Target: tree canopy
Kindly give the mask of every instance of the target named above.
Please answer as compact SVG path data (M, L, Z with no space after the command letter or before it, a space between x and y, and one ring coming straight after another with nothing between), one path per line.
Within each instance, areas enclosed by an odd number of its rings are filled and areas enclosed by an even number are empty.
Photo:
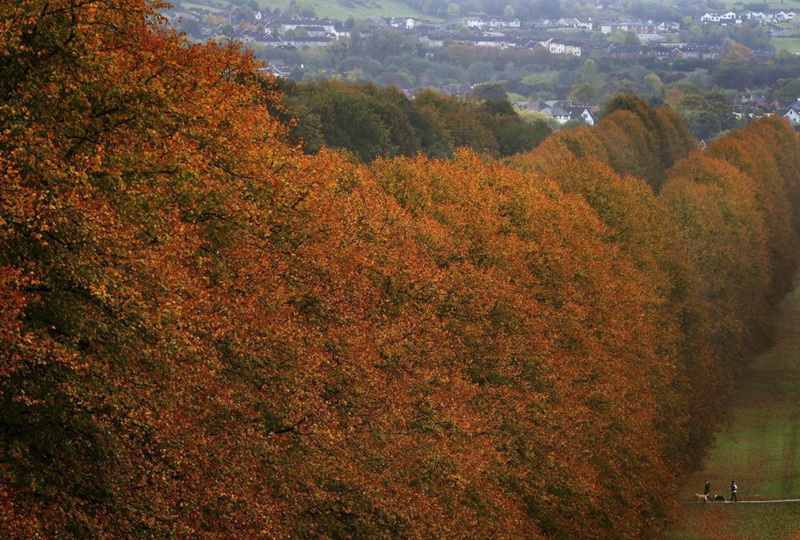
M322 145L351 151L363 161L369 162L378 157L411 156L421 153L431 157L452 157L456 147L467 147L495 156L506 156L532 149L550 134L551 130L543 120L528 121L520 117L503 96L476 92L475 100L425 91L410 100L394 87L381 88L371 84L344 83L337 81L321 81L312 83L281 83L286 95L287 113L294 117L293 137L300 141L307 152L316 153ZM502 84L493 90L502 89Z
M262 75L262 66L234 45L193 44L164 28L150 0L23 0L5 8L0 31L0 527L6 537L156 537L644 537L658 535L674 510L672 499L651 496L655 485L666 491L702 458L719 414L707 396L723 394L750 354L769 343L774 306L794 276L800 216L800 146L790 126L775 118L755 122L698 152L678 116L623 95L598 127L558 132L533 149L500 159L521 137L503 105L490 100L472 103L427 93L409 103L390 90L321 84L304 113L318 118L305 129L326 131L329 116L366 114L363 124L334 133L357 142L364 155L333 149L318 136L314 155L301 151L276 81ZM418 106L447 158L402 154L424 148Z

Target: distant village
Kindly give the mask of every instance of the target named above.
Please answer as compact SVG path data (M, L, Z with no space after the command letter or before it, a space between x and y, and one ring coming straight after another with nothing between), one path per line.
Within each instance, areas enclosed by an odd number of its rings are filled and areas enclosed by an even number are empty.
M547 51L551 54L579 57L598 56L637 59L652 58L670 61L684 59L714 60L721 57L721 47L679 41L681 23L669 21L575 18L570 17L523 21L517 19L469 16L441 22L411 18L374 18L358 21L358 37L364 40L371 31L397 29L428 47L434 48L456 43L479 47L512 48ZM272 16L253 10L228 10L221 4L209 3L207 9L195 4L183 9L178 2L176 7L163 13L172 25L197 40L234 39L251 46L266 48L295 49L326 47L338 41L352 39L353 23L321 18ZM748 24L763 26L773 35L778 36L800 23L800 17L793 11L748 11L707 12L693 19L692 24L731 26ZM587 124L592 124L598 107L566 101L535 101L514 103L518 109L539 112L562 124L579 117ZM800 128L800 103L788 105L769 101L762 96L743 96L732 112L736 118L780 114ZM593 32L603 34L628 33L637 39L620 42L592 39ZM294 67L279 61L269 62L269 69L278 77L288 77ZM771 56L774 52L755 50L755 55L762 57ZM404 90L409 97L413 97L411 90Z
M638 38L640 45L610 46L606 52L611 55L626 57L652 56L662 58L715 58L720 52L714 47L701 47L673 41L673 37L681 28L681 24L673 21L611 20L570 18L531 20L492 18L472 16L441 22L409 18L375 18L359 21L367 28L396 28L416 37L424 44L434 47L456 42L484 47L515 48L544 48L553 54L585 56L597 47L588 39L568 39L569 31L599 32L606 35L615 32L629 32ZM258 11L252 12L250 20L242 20L241 12L227 11L220 7L205 9L194 4L188 9L174 8L164 13L174 27L184 27L188 24L206 38L226 35L224 29L233 30L231 37L247 43L284 48L325 47L336 41L350 38L350 31L343 22L329 19L269 17ZM717 25L739 25L753 22L767 27L777 36L786 30L786 24L794 22L798 15L791 11L760 12L754 11L707 12L695 19L697 23ZM544 32L550 33L561 30L566 34L561 37L542 37Z

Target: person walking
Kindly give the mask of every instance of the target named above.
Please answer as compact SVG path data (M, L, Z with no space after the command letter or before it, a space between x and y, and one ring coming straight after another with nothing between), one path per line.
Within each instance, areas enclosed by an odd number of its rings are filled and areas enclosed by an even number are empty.
M737 497L738 487L735 481L736 480L732 480L730 488L731 492L731 501L733 502L737 502Z
M705 484L704 491L704 495L708 496L710 493L710 481L707 480Z

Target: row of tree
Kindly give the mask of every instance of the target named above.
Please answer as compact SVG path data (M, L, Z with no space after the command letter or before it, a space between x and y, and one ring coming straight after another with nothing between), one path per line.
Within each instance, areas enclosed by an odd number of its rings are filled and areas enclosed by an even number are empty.
M628 96L617 99L598 128L563 131L507 162L463 148L451 160L401 156L362 164L328 148L310 156L291 143L288 126L278 120L282 99L249 56L232 47L190 44L162 28L150 0L25 0L5 9L0 37L0 528L6 537L192 537L644 537L662 530L674 504L662 494L701 456L715 416L709 397L722 391L750 352L768 340L772 308L795 272L800 147L791 128L777 119L762 120L698 153L676 115Z
M704 152L690 152L695 144L676 112L664 108L652 109L638 97L624 96L613 99L604 117L595 129L583 128L555 133L533 152L512 157L515 168L558 177L563 190L581 195L611 229L610 240L633 252L636 266L655 277L651 286L665 295L663 304L680 341L674 348L679 375L673 382L679 385L689 437L681 450L684 470L696 467L707 446L716 415L708 396L724 395L727 386L754 353L772 342L772 316L777 302L791 287L796 268L799 197L797 166L791 161L798 153L796 136L786 122L772 118L761 120L712 143ZM617 172L609 182L605 173L576 171L575 161L601 163ZM644 199L637 200L624 192L640 179L650 185Z

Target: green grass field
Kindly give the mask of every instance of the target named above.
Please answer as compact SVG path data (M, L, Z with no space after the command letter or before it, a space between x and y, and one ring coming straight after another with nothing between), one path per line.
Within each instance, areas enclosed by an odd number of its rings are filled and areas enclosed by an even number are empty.
M755 4L757 3L761 6L760 9L767 10L767 9L772 10L797 11L800 6L800 0L773 0L761 2L750 0L723 0L726 10L745 11L744 4ZM721 10L713 10L717 12Z
M306 7L313 8L318 17L326 17L341 20L347 20L348 18L361 19L372 17L411 17L420 19L431 19L433 18L394 0L300 0L296 2L301 8ZM256 0L260 5L272 9L278 8L287 9L290 4L290 0ZM173 0L173 4L183 3L184 7L188 5L207 8L205 0L194 0L190 2L180 2L180 0Z
M800 502L767 504L713 504L691 503L693 493L701 493L706 479L710 480L712 493L720 493L728 499L730 480L736 479L739 489L738 500L800 499L800 290L795 290L783 303L776 346L755 360L729 403L719 403L730 411L730 419L718 433L716 445L704 463L704 469L689 476L678 496L682 503L680 517L666 537L674 540L703 539L800 539Z
M800 503L778 503L774 504L690 504L683 510L680 526L669 532L666 537L671 540L783 540L796 539L800 533Z
M776 52L780 52L781 50L785 50L791 53L800 52L800 37L772 37L772 43L775 48Z
M196 8L201 8L206 10L212 13L221 13L225 11L220 8L216 8L205 4L200 0L200 2L189 2L177 0L173 0L171 3L176 6L179 6L185 9Z

